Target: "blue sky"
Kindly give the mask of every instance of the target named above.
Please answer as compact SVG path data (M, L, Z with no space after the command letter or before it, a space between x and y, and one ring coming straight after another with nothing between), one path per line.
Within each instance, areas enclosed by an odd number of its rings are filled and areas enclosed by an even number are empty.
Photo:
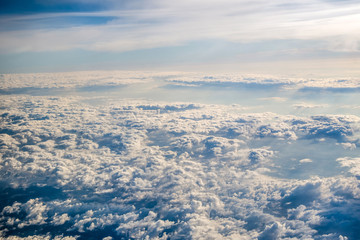
M56 1L44 0L22 1L5 0L0 2L0 69L1 73L22 72L38 72L104 69L125 70L203 70L268 72L288 72L317 71L324 74L328 71L343 74L355 73L360 63L360 4L356 1L342 1L296 0L291 2L283 0L269 1L257 0L193 1L187 0L179 2L161 0L139 1L118 1L76 0Z

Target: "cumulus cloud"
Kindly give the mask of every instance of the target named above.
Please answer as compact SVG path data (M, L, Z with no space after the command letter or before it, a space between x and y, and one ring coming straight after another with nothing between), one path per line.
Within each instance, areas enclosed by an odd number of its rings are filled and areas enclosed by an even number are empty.
M13 95L2 97L0 146L1 152L0 173L2 177L1 197L8 200L1 204L0 223L1 237L5 239L86 239L90 236L99 239L139 238L160 239L222 238L247 239L298 239L355 238L359 232L360 215L357 205L360 195L357 158L345 156L336 161L349 169L350 175L343 174L339 171L337 176L296 179L275 177L277 168L275 164L283 145L316 139L332 140L345 146L355 143L359 128L359 117L347 115L321 115L306 117L288 116L271 113L241 113L236 105L227 106L186 103L174 103L139 100L110 100L104 105L88 104L80 97L57 97ZM311 162L304 156L300 162ZM318 161L314 152L313 165Z
M337 160L343 167L347 167L348 168L350 173L354 174L356 176L360 176L360 158L357 158L346 157L342 158L338 158Z
M305 158L298 161L301 163L309 163L314 162L312 160L308 158Z

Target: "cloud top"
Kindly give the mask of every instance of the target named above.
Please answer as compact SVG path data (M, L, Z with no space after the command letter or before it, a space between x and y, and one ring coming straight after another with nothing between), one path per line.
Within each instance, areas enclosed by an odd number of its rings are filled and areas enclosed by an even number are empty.
M325 90L323 91L343 92L360 91L360 84L357 78L319 78L291 77L260 74L244 74L234 73L208 74L192 72L162 72L128 71L83 71L81 72L47 73L29 74L0 74L0 89L25 88L83 88L83 90L91 90L91 87L112 86L119 86L133 84L144 84L152 82L156 83L153 88L162 87L185 87L189 88L210 87L233 88L241 88L253 90L266 88L279 89L299 89L303 92ZM303 103L299 103L293 106L296 108L317 108L326 107L326 104L318 105L314 105ZM272 97L270 98L263 98L263 100L271 100L285 102L284 98L278 97Z
M99 106L87 104L78 97L11 96L2 96L0 146L1 197L7 200L1 203L0 220L1 237L11 239L23 237L46 239L83 239L94 237L99 239L136 238L162 239L173 238L204 238L287 239L291 238L304 239L355 239L359 231L359 210L356 205L360 197L358 174L359 159L346 155L358 150L343 150L344 157L326 160L325 166L338 164L337 174L325 177L321 175L297 179L292 176L281 178L275 175L279 168L279 152L303 141L328 145L333 148L351 144L359 146L359 118L355 116L339 115L322 115L310 117L300 117L270 113L241 114L235 104L231 106L184 103L167 103L139 100L115 100ZM299 158L302 167L321 163L315 151L311 159ZM300 162L286 159L286 163L298 166Z

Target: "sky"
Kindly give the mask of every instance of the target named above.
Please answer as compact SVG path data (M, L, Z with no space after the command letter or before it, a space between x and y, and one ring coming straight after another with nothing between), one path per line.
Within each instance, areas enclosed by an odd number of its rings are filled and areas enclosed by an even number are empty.
M232 239L255 240L299 239L330 240L357 240L360 235L360 24L360 2L350 0L272 0L184 0L180 1L158 0L58 0L0 0L0 239L88 240L95 239Z
M292 1L278 0L272 1L256 0L194 1L186 0L182 1L148 0L123 1L71 0L61 1L39 0L19 1L3 0L0 4L0 73L44 72L88 70L161 70L257 72L270 73L290 73L294 74L306 72L334 75L356 75L358 71L360 53L360 3L356 1L318 0Z

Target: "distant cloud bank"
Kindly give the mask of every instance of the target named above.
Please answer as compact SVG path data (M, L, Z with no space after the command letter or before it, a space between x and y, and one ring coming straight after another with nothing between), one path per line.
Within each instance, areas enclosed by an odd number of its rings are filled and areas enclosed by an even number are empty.
M319 78L281 77L273 75L249 74L213 74L178 72L161 72L125 71L85 71L81 72L47 73L25 74L0 74L0 89L4 90L18 88L73 88L90 87L113 86L118 86L153 82L160 79L169 86L188 87L204 87L208 86L223 87L255 88L270 87L286 89L297 89L303 91L317 91L321 90L330 91L360 91L360 85L359 79L354 77L341 79L337 78ZM294 107L304 108L313 107L322 107L300 104ZM277 97L272 97L267 100L284 101L284 99Z

